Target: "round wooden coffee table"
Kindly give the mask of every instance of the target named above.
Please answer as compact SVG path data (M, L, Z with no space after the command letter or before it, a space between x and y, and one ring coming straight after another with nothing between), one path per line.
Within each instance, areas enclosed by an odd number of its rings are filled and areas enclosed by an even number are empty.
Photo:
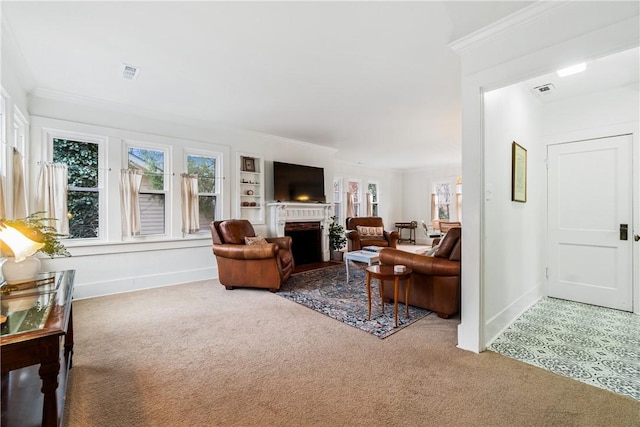
M370 321L371 315L371 279L379 279L379 291L382 301L382 313L384 313L384 281L394 280L394 309L395 327L398 327L398 308L399 282L402 280L407 280L407 284L405 290L405 298L406 316L409 317L409 309L408 302L411 284L411 278L412 270L406 267L404 272L395 272L393 265L373 265L366 268L366 281L368 300L368 321Z

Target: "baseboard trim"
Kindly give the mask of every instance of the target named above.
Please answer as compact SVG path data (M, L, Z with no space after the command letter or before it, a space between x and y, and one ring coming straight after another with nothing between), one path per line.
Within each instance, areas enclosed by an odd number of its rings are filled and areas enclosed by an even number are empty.
M217 268L211 266L210 268L152 275L123 278L115 280L110 280L92 283L79 284L74 287L74 300L79 300L147 289L174 285L196 281L218 279L218 273Z
M543 297L542 288L542 284L539 283L495 316L486 322L484 334L485 340L484 348L486 348L523 313Z

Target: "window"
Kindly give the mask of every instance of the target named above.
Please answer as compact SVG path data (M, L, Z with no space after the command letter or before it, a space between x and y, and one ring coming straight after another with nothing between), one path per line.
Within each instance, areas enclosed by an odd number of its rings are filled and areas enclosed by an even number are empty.
M368 192L371 196L371 201L372 205L371 208L372 216L379 216L378 211L378 187L377 183L370 183L372 182L368 183Z
M451 190L452 188L451 183L447 182L443 183L436 183L434 186L434 191L433 195L435 212L432 212L433 216L433 219L448 220L450 219Z
M69 219L69 239L94 238L99 237L100 190L99 173L99 143L58 138L53 138L53 163L65 163L68 168L68 187L67 204Z
M26 119L22 113L14 105L14 121L13 126L14 132L13 137L14 135L13 147L17 149L23 156L23 159L26 159L27 133L27 127L28 123Z
M220 154L208 155L187 154L187 173L198 175L199 220L201 230L208 231L208 224L220 217L220 208L217 201L221 200L220 193L220 184L216 178L217 172L221 167Z
M340 224L344 221L341 216L342 206L342 179L334 179L333 184L333 203L334 215L336 218L336 222Z
M139 196L141 229L141 235L150 235L165 234L167 181L165 172L167 159L166 150L136 147L132 146L128 148L128 168L142 171L143 175Z
M361 199L360 194L360 181L348 181L348 192L353 195L353 216L357 217L360 216Z

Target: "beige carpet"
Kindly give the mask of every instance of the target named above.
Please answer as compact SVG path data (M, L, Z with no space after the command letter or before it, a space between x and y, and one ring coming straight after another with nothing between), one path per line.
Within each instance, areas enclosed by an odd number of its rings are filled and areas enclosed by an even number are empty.
M455 349L457 321L428 316L384 340L382 340L264 290L226 290L213 280L74 302L75 352L65 412L65 426L434 426L640 426L640 405L637 401L489 352L477 354Z

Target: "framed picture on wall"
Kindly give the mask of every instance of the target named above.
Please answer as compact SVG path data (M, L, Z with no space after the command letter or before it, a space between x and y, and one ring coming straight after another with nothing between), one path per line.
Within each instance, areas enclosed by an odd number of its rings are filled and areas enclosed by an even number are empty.
M511 200L518 202L526 202L527 190L527 150L514 141L512 144L512 196Z
M254 172L256 171L255 166L255 159L251 157L244 157L243 160L243 165L244 171L250 172Z

